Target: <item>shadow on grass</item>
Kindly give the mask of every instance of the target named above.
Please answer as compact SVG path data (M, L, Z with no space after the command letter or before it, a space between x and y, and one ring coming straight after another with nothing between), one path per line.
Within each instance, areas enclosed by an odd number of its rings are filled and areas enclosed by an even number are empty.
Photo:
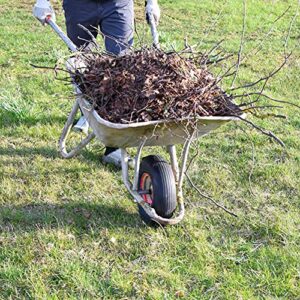
M54 228L62 228L67 227L72 229L79 234L93 232L103 228L111 228L126 227L137 228L142 224L137 213L131 213L119 206L115 205L96 204L82 203L52 204L48 203L38 204L33 204L13 206L0 206L0 231L15 232L19 231L24 232L31 232L36 230Z
M6 155L12 157L18 156L23 157L31 157L36 155L40 155L45 157L46 158L59 158L58 146L57 148L43 147L24 147L20 148L4 147L0 147L0 156L2 155Z
M57 159L63 159L60 154L58 145L58 141L55 147L24 147L20 148L4 147L0 147L0 156L8 156L12 158L17 157L23 157L34 158L34 156L42 156L46 158ZM101 145L99 146L95 145L92 149L84 149L76 156L71 159L75 159L79 158L86 161L94 167L105 168L110 171L115 172L119 170L116 167L108 165L103 165L102 160L102 156L104 152L105 147ZM1 162L4 164L8 165L16 163L17 165L18 161L12 161L10 162Z

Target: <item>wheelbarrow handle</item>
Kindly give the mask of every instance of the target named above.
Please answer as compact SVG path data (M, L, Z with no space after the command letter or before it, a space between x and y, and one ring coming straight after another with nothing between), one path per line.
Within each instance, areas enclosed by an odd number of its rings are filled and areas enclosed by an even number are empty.
M76 46L67 36L57 24L52 20L50 16L48 16L45 21L58 35L65 43L72 52L76 52L78 50Z
M157 29L157 28L154 17L152 13L149 13L148 16L149 23L151 30L151 32L153 40L153 44L156 48L160 48L159 39L159 35Z

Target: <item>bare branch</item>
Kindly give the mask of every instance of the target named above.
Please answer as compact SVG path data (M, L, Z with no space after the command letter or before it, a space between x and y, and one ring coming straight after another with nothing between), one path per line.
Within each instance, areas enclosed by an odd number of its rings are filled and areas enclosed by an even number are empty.
M218 207L220 208L232 216L237 217L239 216L235 213L231 211L224 206L215 201L214 199L207 195L206 195L199 190L199 189L193 182L187 173L185 173L186 177L188 180L191 186L197 191L199 195L209 200L213 203Z
M268 95L258 92L250 92L252 93L248 93L240 95L235 95L231 97L236 98L242 97L254 95L259 95L268 99L275 102L280 103L281 103L293 106L300 109L300 105L298 105L288 101L276 99ZM259 100L255 99L257 100L251 102L239 104L239 107L247 106L253 104L257 102Z
M231 91L238 90L236 89L248 88L254 86L263 81L268 80L279 72L286 64L288 60L291 55L291 53L285 57L284 61L279 67L275 69L270 73L267 76L263 77L256 81L252 83L248 83L242 86L237 87L229 89Z
M285 46L284 44L285 49L285 53L287 53L288 40L289 40L292 28L299 13L300 1L298 0L298 3L297 7L296 12L290 23L287 35L285 41Z
M235 74L231 84L231 87L233 87L238 73L241 61L241 58L243 47L245 35L246 21L246 2L247 1L243 0L243 25L241 38L239 51L238 54L238 59L237 61Z
M280 139L272 132L265 129L261 127L260 127L249 120L244 118L240 116L235 116L238 118L242 120L246 123L250 125L257 130L267 136L273 139L283 147L285 148L285 146L284 142Z
M96 48L99 48L99 46L95 37L90 30L89 30L84 26L82 24L78 24L79 29L80 28L88 34L91 38L92 43L93 43ZM97 28L93 28L96 30L97 32Z
M254 56L261 50L261 47L262 45L273 30L276 23L285 16L288 11L290 10L291 6L289 6L285 11L274 20L268 32L264 35L260 44L246 55L240 62L241 63L247 60L249 57ZM229 67L220 78L220 80L221 82L224 78L229 77L235 75L236 71L232 72L231 73L232 69L236 68L237 64L238 63L235 63Z

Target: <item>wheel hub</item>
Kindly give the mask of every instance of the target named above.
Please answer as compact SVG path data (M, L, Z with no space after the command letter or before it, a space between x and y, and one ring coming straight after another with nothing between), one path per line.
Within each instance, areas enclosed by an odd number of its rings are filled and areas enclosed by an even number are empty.
M151 176L147 173L143 173L140 180L140 188L141 192L140 193L145 202L152 206L153 202L153 188Z

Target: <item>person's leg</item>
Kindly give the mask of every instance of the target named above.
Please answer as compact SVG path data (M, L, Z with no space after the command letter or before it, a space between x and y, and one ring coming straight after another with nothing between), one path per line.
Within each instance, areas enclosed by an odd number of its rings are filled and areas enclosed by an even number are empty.
M96 28L98 27L100 18L98 11L99 7L99 2L92 0L63 0L63 7L65 14L67 33L68 36L78 48L88 45L92 38L88 33L77 25L80 24L87 28L93 35L96 38L98 32ZM82 132L86 134L88 133L89 125L86 119L81 112L81 116L80 118L73 127L74 131Z
M130 47L133 43L134 25L134 13L133 0L104 0L101 2L102 10L100 25L100 28L104 38L106 50L111 53L118 55L123 51Z
M99 12L99 1L91 0L63 0L63 7L65 14L67 33L68 37L72 40L74 44L78 47L86 46L92 39L88 33L77 25L80 24L87 28L93 35L95 38L97 35L97 28L99 24L100 19Z
M133 43L134 23L134 15L133 0L103 0L101 3L101 14L100 29L103 35L105 43L106 50L111 53L118 55L123 51L130 47ZM107 147L104 156L108 156L118 149L118 148ZM119 154L117 151L115 154L116 158Z

